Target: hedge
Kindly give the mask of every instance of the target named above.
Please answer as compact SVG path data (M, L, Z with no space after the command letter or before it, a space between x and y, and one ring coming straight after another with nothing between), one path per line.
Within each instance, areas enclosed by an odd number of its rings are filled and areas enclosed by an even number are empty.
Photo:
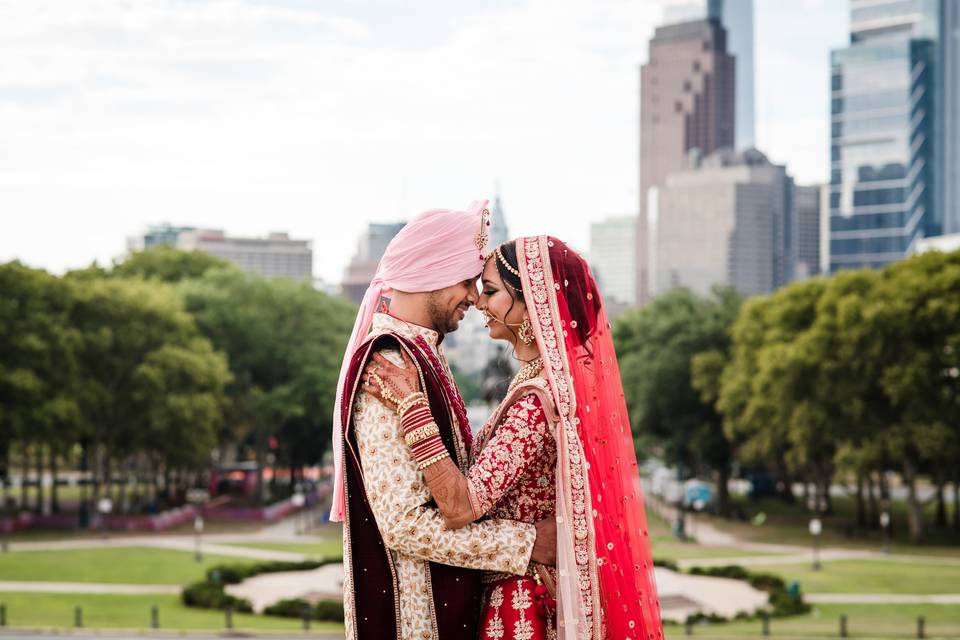
M283 617L302 618L305 610L309 611L309 617L314 620L338 622L344 622L344 608L342 602L331 600L322 600L313 605L300 598L282 600L266 608L263 614Z
M330 558L317 561L289 562L266 562L244 565L219 565L212 567L207 571L205 580L193 583L184 588L181 595L182 602L189 607L216 609L225 609L230 606L235 612L252 612L253 608L248 600L231 596L225 592L225 585L239 583L258 574L292 571L301 571L312 570L328 564L342 562L342 558ZM336 616L336 611L325 605L321 613L325 616ZM339 621L343 620L343 605L339 603ZM324 617L316 619L335 620L335 617ZM301 613L296 614L299 618Z

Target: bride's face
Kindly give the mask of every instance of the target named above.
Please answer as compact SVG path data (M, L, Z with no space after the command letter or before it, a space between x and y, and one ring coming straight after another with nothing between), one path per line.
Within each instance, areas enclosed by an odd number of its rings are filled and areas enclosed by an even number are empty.
M526 310L524 303L501 278L496 266L496 257L487 261L481 276L481 295L475 307L486 317L486 324L491 338L515 343L517 339L516 328L522 323ZM507 328L506 323L512 326Z

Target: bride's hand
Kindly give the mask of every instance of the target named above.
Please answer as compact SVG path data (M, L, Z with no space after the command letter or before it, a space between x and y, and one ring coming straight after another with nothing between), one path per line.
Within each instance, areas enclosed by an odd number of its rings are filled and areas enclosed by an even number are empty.
M421 391L420 380L418 370L412 360L405 351L401 350L404 366L399 368L379 353L373 354L373 358L366 366L363 373L364 384L361 389L375 397L388 408L395 411L398 403L413 393Z

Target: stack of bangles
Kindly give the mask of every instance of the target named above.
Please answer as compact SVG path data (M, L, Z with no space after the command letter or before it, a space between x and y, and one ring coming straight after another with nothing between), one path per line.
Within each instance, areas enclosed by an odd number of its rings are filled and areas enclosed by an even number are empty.
M450 457L439 435L439 428L432 418L427 397L423 392L416 392L403 399L398 405L397 412L400 417L405 440L418 464L418 470L423 470L435 463Z

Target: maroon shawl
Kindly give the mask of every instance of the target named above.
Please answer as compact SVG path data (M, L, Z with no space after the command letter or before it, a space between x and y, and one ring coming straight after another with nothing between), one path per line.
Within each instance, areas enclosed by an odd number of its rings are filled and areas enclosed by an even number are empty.
M341 408L345 466L345 483L347 514L344 522L351 562L355 626L358 640L377 640L401 637L400 604L396 571L392 557L384 544L368 502L353 424L353 406L363 369L373 352L386 348L401 348L409 354L421 371L432 414L440 430L440 436L452 458L463 471L468 461L461 459L455 441L453 414L457 398L449 397L457 392L445 390L441 372L436 371L429 357L418 344L393 333L384 333L371 338L356 351L350 363ZM434 602L442 601L447 605L434 610L440 639L476 638L481 592L478 571L431 562L429 568ZM388 608L391 601L395 607L391 616ZM427 506L436 507L431 500Z

